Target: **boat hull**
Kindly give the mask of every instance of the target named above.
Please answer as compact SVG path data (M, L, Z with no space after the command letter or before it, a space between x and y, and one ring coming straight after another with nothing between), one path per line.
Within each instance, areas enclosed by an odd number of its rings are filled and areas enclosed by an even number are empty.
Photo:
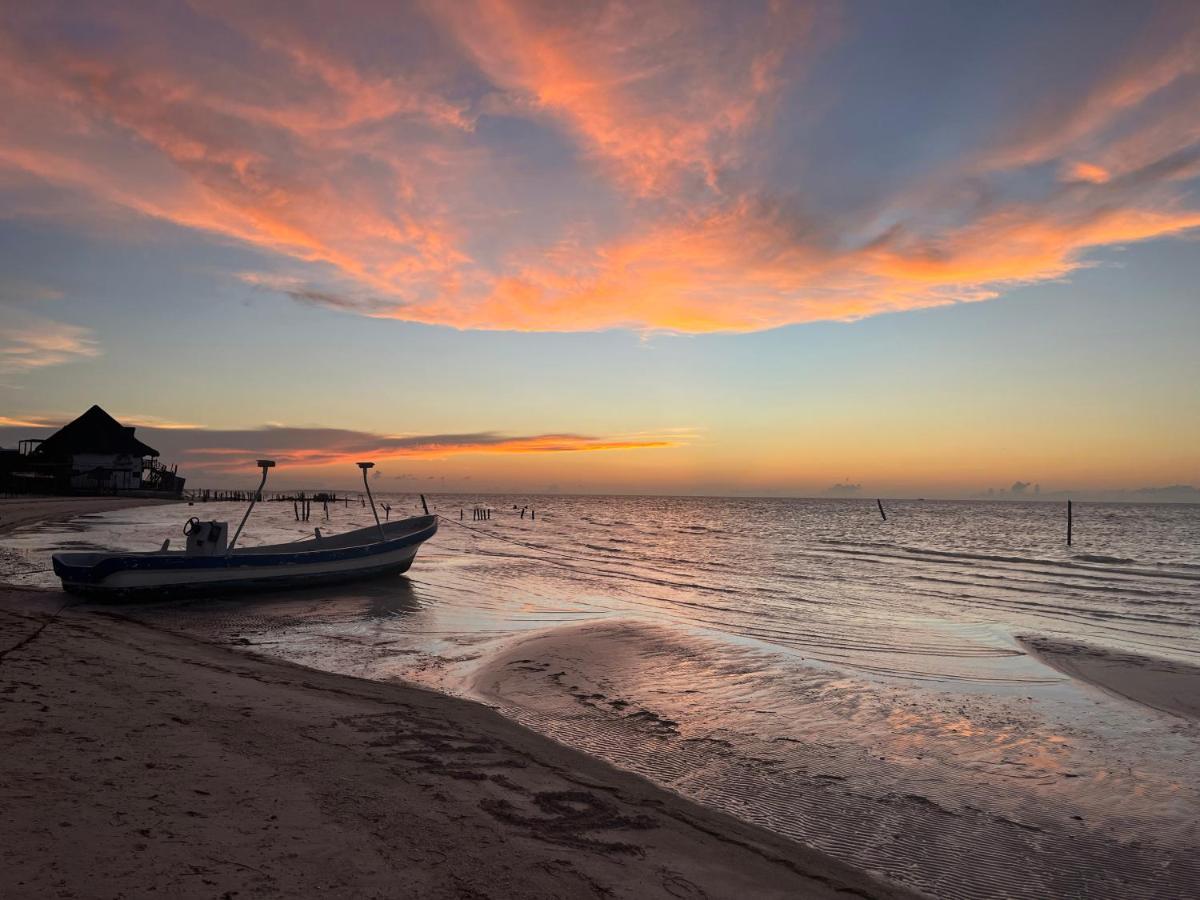
M269 590L337 583L399 574L409 570L421 544L437 533L436 517L425 516L385 525L383 539L374 527L345 535L293 545L240 549L228 555L192 556L180 553L112 554L55 554L52 563L65 591L97 598L124 600L133 598Z

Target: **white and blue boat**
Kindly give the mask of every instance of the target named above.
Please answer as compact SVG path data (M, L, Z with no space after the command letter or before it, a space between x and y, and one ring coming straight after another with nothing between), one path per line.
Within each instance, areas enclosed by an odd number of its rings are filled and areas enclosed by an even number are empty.
M371 505L377 525L332 536L323 536L317 528L312 538L290 543L241 548L235 546L265 483L272 460L259 460L264 476L232 540L227 540L228 524L191 518L184 527L187 543L185 549L172 551L167 540L160 550L149 552L74 552L53 554L53 568L65 591L102 598L127 599L139 597L270 589L332 583L404 573L409 569L421 544L437 533L437 516L427 515L381 524L372 497ZM365 483L370 463L359 463Z

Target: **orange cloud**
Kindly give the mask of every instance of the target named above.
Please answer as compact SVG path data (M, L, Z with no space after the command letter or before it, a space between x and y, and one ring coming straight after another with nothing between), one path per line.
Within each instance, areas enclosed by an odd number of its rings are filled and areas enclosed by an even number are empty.
M1079 181L1102 184L1110 180L1112 176L1107 170L1097 165L1080 161L1064 164L1062 178L1068 181Z
M435 136L385 141L363 130L382 118L420 119L436 129L461 130L466 124L454 106L424 95L400 76L373 82L296 44L282 47L276 37L263 37L252 78L205 79L208 60L173 60L130 33L129 56L117 59L95 50L50 46L39 53L0 32L0 87L11 111L0 124L0 162L46 181L84 191L141 214L221 235L310 263L325 264L364 285L393 293L454 271L466 261L435 196L449 174L437 171L445 154ZM300 85L298 97L283 102L261 83L266 77ZM248 97L246 80L265 93L260 102Z
M496 282L490 294L476 302L428 311L418 306L371 314L492 329L565 330L629 327L692 332L749 331L818 320L850 321L881 313L989 299L1008 286L1062 277L1083 265L1089 248L1126 244L1200 228L1200 211L1180 207L1164 199L1157 205L1125 207L1124 184L1086 186L1039 203L1008 206L954 228L922 232L919 221L896 227L857 246L837 248L832 235L809 231L809 224L781 206L744 199L676 222L656 225L642 233L557 265L522 264ZM1153 182L1143 189L1153 198Z
M663 194L690 176L715 189L724 171L738 164L747 148L742 139L758 124L779 86L785 59L801 47L808 34L811 17L802 7L771 4L760 11L746 7L747 19L737 31L721 31L721 10L674 2L628 5L617 2L586 11L577 6L544 7L496 0L437 5L435 15L446 23L473 59L508 96L510 110L541 112L561 122L582 141L585 152L603 162L618 180L639 194Z
M364 459L382 462L401 460L440 460L463 455L520 455L658 449L680 446L687 442L687 432L670 432L660 435L629 435L602 437L563 433L514 436L485 432L463 434L391 436L341 429L274 427L236 431L207 430L156 436L155 440L169 447L177 446L189 469L235 471L252 464L256 458L271 457L281 464L299 467L347 466Z
M18 8L0 26L0 169L123 209L261 249L275 260L265 271L236 273L246 283L340 311L462 328L566 331L615 328L737 332L988 299L1013 285L1061 277L1083 265L1092 249L1184 233L1200 224L1186 184L1200 174L1200 46L1195 25L1153 30L1075 95L1051 89L979 150L878 198L869 210L809 210L803 184L779 186L766 172L776 123L804 52L825 39L808 10L783 4L734 8L609 3L585 6L481 0L414 7L406 16L365 15L343 23L331 6L281 18L222 1L130 13L111 6L63 13L100 18L105 39L83 41L47 28L34 6ZM63 327L57 348L10 342L0 359L11 368L95 355L89 335ZM526 158L526 143L486 137L496 122L521 125L523 140L555 146L552 177ZM988 183L1045 164L1063 176L1008 195Z
M15 418L4 416L0 416L0 427L27 428L41 428L54 427L52 423L40 419L36 417Z

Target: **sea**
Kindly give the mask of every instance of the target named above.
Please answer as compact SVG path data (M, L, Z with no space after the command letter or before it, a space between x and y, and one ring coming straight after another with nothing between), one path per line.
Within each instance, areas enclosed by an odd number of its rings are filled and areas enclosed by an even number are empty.
M353 585L235 598L204 598L122 607L127 616L311 667L374 680L407 682L488 704L518 722L687 797L782 834L908 887L939 897L1185 897L1200 894L1200 731L1196 722L1135 703L1061 673L1029 649L1031 639L1082 645L1112 661L1151 658L1166 667L1200 667L1200 505L1075 503L1072 547L1065 544L1066 504L1010 501L884 501L885 521L874 500L597 496L429 496L442 523L407 575ZM131 508L18 531L0 538L1 580L49 587L48 555L58 549L155 549L169 536L178 547L188 515L238 522L243 503ZM255 509L241 543L267 544L372 524L371 508L355 498L312 507L310 522L297 521L291 502L262 502ZM421 512L416 495L384 495L390 520Z

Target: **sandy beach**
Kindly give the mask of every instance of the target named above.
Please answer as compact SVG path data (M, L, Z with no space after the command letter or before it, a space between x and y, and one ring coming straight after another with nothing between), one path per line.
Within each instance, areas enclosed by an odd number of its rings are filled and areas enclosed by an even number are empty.
M92 497L25 497L0 499L0 535L22 526L43 522L55 522L79 516L132 507L174 503L178 501L112 496Z
M0 672L3 676L0 849L0 894L6 897L169 896L206 897L323 895L341 897L762 897L905 896L903 892L812 850L693 803L518 726L483 706L409 686L333 675L180 636L95 607L70 606L59 592L0 588ZM98 510L108 499L0 504L6 524Z

